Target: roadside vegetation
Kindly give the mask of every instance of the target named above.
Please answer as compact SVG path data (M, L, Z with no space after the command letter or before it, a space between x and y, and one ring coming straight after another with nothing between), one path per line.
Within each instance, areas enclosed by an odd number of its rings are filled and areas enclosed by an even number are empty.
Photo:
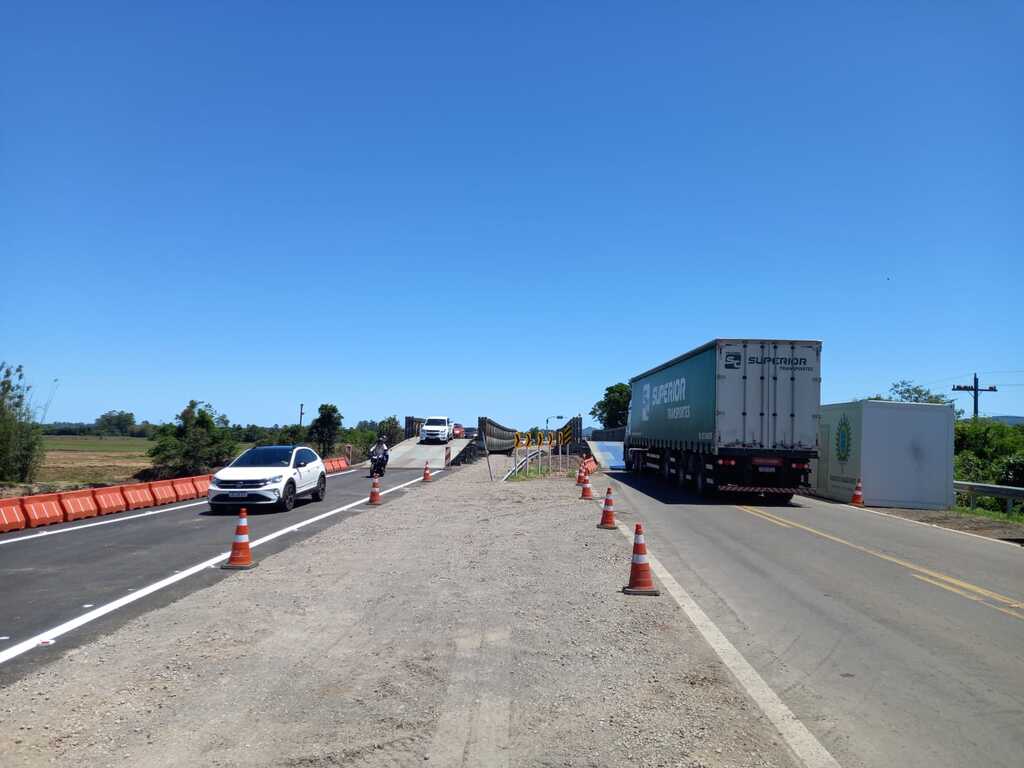
M22 365L14 366L0 361L0 482L32 482L43 460L45 449L42 438L42 431L34 421L30 402L31 386L26 383Z

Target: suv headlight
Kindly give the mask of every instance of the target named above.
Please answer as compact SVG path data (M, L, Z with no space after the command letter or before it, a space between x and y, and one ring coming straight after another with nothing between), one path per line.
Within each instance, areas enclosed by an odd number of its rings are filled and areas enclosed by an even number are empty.
M215 476L214 475L211 479L210 484L215 487L219 487L220 485L220 479Z
M278 475L266 479L263 481L263 485L270 485L278 483L283 479L283 475Z

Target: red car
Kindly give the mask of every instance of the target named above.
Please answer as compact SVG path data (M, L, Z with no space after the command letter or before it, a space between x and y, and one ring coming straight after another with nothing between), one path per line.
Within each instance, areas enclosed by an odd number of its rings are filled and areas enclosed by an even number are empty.
M464 439L465 435L465 431L463 425L457 423L453 423L452 435L453 439Z

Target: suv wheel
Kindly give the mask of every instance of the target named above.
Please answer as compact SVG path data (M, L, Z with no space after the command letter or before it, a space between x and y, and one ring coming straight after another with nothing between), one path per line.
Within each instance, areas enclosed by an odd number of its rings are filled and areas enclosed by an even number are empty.
M312 500L316 502L322 501L325 497L326 489L326 479L324 474L321 474L316 487L311 496Z
M290 511L294 508L295 500L295 486L290 480L285 486L281 500L279 503L280 508L285 511Z

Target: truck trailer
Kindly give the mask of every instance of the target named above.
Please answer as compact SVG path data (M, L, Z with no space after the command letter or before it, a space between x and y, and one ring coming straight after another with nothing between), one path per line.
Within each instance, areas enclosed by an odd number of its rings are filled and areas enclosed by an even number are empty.
M655 470L665 478L704 494L713 492L757 494L782 504L807 487L811 460L816 457L820 402L820 340L716 339L630 379L631 395L624 445L626 468L636 472Z

